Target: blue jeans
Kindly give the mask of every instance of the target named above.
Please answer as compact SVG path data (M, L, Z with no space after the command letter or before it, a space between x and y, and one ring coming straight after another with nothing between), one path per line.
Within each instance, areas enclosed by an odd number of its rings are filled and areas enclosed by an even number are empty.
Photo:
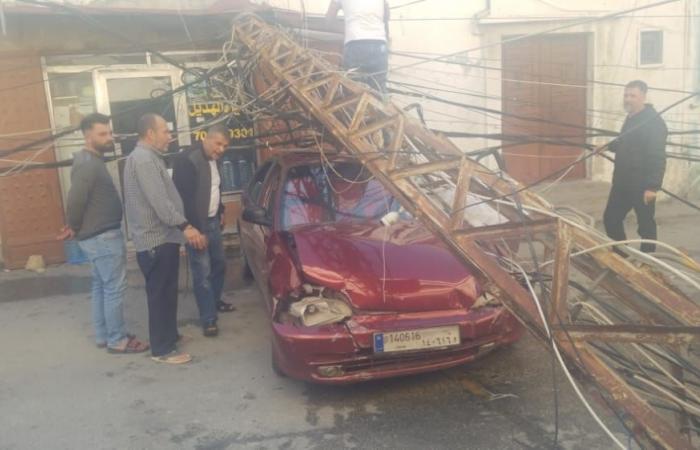
M219 216L207 220L205 230L200 231L206 235L209 244L205 250L197 250L188 245L187 248L193 280L193 289L200 315L200 319L203 326L216 321L218 317L217 312L217 302L221 300L225 274L225 258Z
M92 315L96 341L99 345L105 343L110 347L116 347L126 337L126 333L123 313L123 300L127 285L126 276L126 252L123 234L120 229L107 231L91 238L79 241L79 246L92 265Z

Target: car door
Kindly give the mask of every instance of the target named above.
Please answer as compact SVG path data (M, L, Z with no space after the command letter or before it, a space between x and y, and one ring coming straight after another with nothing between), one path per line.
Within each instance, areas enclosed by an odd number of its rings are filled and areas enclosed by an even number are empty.
M259 260L261 254L264 255L265 251L261 247L263 243L260 238L261 233L258 231L261 226L247 221L241 218L239 221L240 243L243 253L252 272L256 280L260 281L261 277ZM260 167L253 177L251 181L243 195L243 205L244 209L259 205L260 199L263 191L266 178L273 166L273 161L268 161Z
M264 181L258 198L258 206L263 207L272 223L272 227L258 225L254 227L252 234L252 238L255 243L256 249L255 257L260 275L260 279L267 287L267 282L270 273L270 269L267 256L269 253L270 238L274 232L277 221L277 212L275 209L275 195L278 191L280 167L279 164L273 164Z

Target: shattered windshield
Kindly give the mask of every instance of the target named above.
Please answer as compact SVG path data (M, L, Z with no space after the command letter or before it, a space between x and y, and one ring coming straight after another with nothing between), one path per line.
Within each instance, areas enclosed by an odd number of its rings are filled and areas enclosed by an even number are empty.
M314 165L298 166L290 169L284 184L282 204L282 225L284 229L306 224L363 220L378 220L389 212L399 210L399 204L371 174L360 164L353 162L338 162L331 165Z

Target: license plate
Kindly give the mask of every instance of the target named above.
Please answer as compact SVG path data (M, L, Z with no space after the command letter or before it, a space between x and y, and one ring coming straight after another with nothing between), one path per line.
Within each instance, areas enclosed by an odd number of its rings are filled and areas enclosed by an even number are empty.
M374 349L375 353L384 353L417 350L454 346L460 344L460 335L458 326L441 327L380 333L374 333Z

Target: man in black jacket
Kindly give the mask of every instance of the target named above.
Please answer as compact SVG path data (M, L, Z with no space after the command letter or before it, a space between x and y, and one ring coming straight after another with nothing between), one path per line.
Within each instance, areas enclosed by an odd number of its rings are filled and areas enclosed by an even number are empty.
M223 206L221 199L221 181L216 161L222 156L230 140L228 127L215 125L209 128L201 144L183 152L175 158L173 165L173 181L183 201L186 219L194 227L207 237L208 244L206 248L199 250L187 245L187 249L193 278L193 287L203 329L204 335L210 337L218 335L217 313L235 310L232 304L221 301L225 272L225 259L221 231L224 223Z
M650 104L646 104L646 95L648 88L645 82L636 80L627 84L624 95L624 107L628 114L621 131L620 137L609 145L609 149L616 154L612 186L604 216L604 222L607 234L611 238L618 241L626 240L624 225L624 219L631 209L635 210L638 223L638 233L642 239L657 240L657 229L655 219L655 206L656 194L662 185L666 164L665 145L668 132L665 122ZM644 252L654 252L656 247L653 243L643 243L640 248Z

